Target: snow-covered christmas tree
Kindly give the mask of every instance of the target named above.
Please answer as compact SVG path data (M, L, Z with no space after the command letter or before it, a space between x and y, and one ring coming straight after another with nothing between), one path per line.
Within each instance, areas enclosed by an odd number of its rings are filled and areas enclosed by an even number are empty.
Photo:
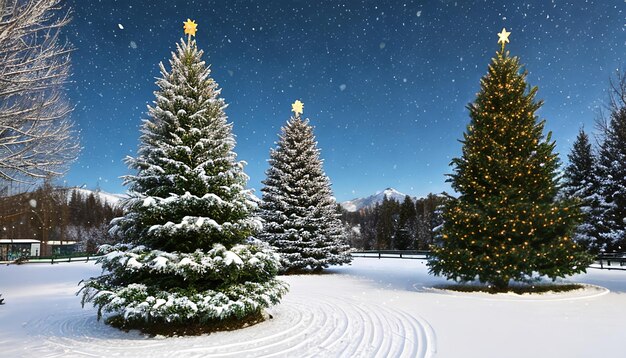
M332 192L330 181L323 169L323 162L309 120L301 118L303 104L298 99L292 106L293 115L282 129L276 148L271 149L267 177L264 182L261 216L265 221L264 231L260 237L274 247L281 255L284 271L288 273L310 270L318 271L331 265L339 265L351 262L349 247L345 242L343 228Z
M124 327L180 327L183 334L191 327L213 326L224 321L261 320L262 309L277 303L287 290L286 285L275 278L280 267L278 255L266 244L251 237L262 229L261 220L255 215L258 199L245 188L248 178L243 171L243 162L236 161L235 139L224 112L226 106L216 83L210 76L210 69L201 59L203 53L192 38L195 34L195 23L189 20L185 24L185 33L190 34L187 41L181 40L170 61L171 71L161 64L154 106L149 107L149 119L144 120L138 157L126 159L129 167L138 173L124 177L131 197L125 202L125 215L112 221L111 233L123 238L129 244L103 247L101 251L105 256L100 259L104 271L102 276L86 280L82 289L83 303L91 302L98 307L99 317L104 311L111 314L110 321Z

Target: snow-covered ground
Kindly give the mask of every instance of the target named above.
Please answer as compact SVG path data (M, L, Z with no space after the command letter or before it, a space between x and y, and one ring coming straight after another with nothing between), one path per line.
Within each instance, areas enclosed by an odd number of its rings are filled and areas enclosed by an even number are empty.
M571 281L591 284L587 289L570 293L523 296L509 294L455 293L434 289L442 280L428 275L424 262L416 260L357 258L351 266L330 269L329 274L285 277L292 289L282 303L270 310L274 319L241 330L194 337L147 337L136 332L124 333L98 322L93 307L82 309L75 293L79 279L99 274L100 269L92 263L39 264L0 266L0 290L7 303L0 307L0 357L54 357L58 356L243 357L271 356L286 357L415 357L436 355L440 357L573 357L622 356L626 333L626 272L591 270L588 274L572 277Z

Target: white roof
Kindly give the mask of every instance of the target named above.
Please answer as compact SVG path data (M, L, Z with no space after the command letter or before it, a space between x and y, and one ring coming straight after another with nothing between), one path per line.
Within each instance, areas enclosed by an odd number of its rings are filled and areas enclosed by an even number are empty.
M0 244L14 244L33 243L40 243L40 241L35 239L0 239Z
M62 240L64 241L53 240L47 241L48 246L49 245L73 245L77 243L76 241Z

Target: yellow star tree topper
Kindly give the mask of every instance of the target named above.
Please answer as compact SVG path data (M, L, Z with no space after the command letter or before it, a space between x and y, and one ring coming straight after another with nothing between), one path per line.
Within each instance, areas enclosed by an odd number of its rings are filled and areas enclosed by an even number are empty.
M303 108L304 104L300 100L296 100L292 105L292 112L294 112L296 117L299 117L303 112Z
M498 43L501 43L502 45L502 50L504 50L505 44L510 42L509 41L508 36L509 36L511 32L507 32L505 28L504 27L500 33L498 33L499 38Z
M188 21L184 22L184 33L189 35L190 36L195 36L196 34L197 29L197 25L194 20L187 19L187 20Z

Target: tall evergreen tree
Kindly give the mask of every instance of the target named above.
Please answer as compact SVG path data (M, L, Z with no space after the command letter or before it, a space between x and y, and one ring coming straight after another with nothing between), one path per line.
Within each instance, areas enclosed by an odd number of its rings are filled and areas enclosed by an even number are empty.
M376 235L378 223L380 222L380 210L379 205L377 202L373 208L364 208L360 210L363 216L361 227L361 234L363 238L363 249L368 250L376 249L377 247Z
M107 255L101 259L104 275L85 281L83 289L83 303L90 301L99 308L99 313L110 312L129 325L147 326L154 323L169 326L203 325L226 319L257 317L262 309L276 303L286 291L285 284L275 279L279 266L279 257L265 244L250 237L261 229L261 221L254 214L258 201L246 187L247 177L243 171L243 162L236 162L235 139L224 112L226 106L216 83L210 76L210 69L201 59L202 53L190 35L187 42L181 40L172 56L169 72L161 63L161 77L157 81L156 100L148 112L150 118L143 123L140 148L136 158L127 158L128 167L136 170L138 174L126 176L125 181L130 190L130 197L125 204L125 216L113 220L111 232L119 235L132 245L105 246L101 251ZM186 30L191 26L195 32L195 24L188 20Z
M398 223L395 236L395 248L401 250L405 250L414 246L417 232L417 215L415 205L412 199L407 195L400 206Z
M477 280L491 284L498 290L506 290L510 281L526 281L535 275L555 278L584 271L591 258L571 239L579 217L577 207L568 200L557 200L557 170L560 164L550 135L543 137L544 121L539 121L535 113L542 104L535 99L537 87L529 88L526 82L526 71L522 72L519 60L504 50L504 41L508 42L508 33L504 30L500 35L503 46L492 61L487 74L481 81L481 88L474 103L468 106L471 120L464 137L461 157L453 159L454 171L449 180L460 196L445 207L441 246L433 246L433 258L429 263L431 272L458 281Z
M383 195L383 200L380 205L375 208L379 210L379 215L376 227L376 250L384 250L393 249L394 237L396 231L397 221L399 217L398 213L399 205L396 200Z
M438 235L436 231L441 225L443 221L441 217L441 207L446 200L446 197L430 193L425 198L421 198L416 201L417 223L417 236L416 249L427 249L434 243L437 236Z
M261 237L281 253L283 267L287 273L309 269L320 270L331 265L349 263L351 259L348 253L349 248L345 243L340 215L335 208L336 203L332 193L330 181L324 172L319 150L309 121L300 117L302 110L302 102L296 101L293 106L294 114L282 129L276 148L270 151L269 168L266 173L267 177L264 182L261 216L265 221L265 228Z
M598 252L602 245L597 241L598 233L598 224L596 219L601 212L600 205L599 187L596 175L596 161L592 151L592 147L587 134L581 129L574 143L571 151L568 155L569 163L564 172L562 191L565 196L571 198L573 197L581 199L581 211L583 215L582 221L575 231L574 240L594 252Z
M610 118L608 124L604 129L603 141L600 147L598 163L598 178L601 188L601 197L602 213L598 220L602 225L599 236L603 249L607 251L624 251L626 247L626 76L622 75L618 79L612 95Z

